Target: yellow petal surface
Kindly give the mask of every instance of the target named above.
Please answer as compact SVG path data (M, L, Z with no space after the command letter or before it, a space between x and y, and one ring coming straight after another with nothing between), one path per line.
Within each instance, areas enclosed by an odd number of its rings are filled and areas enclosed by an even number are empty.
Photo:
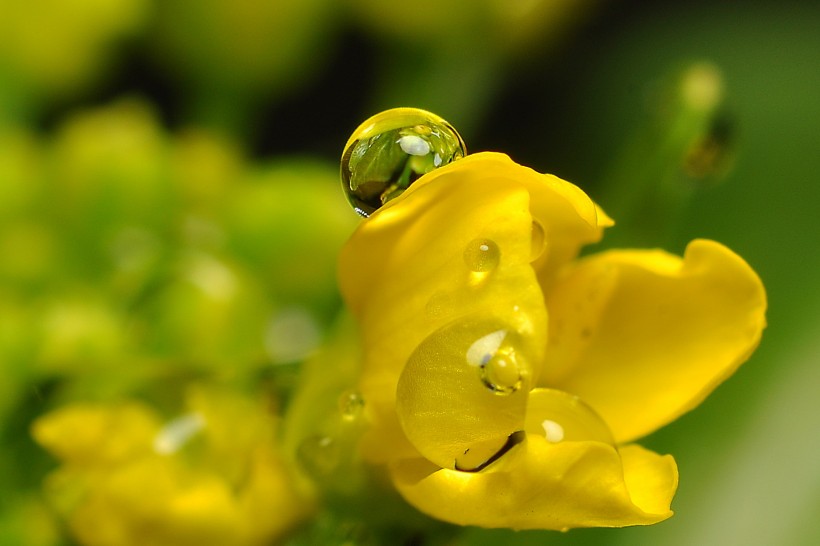
M395 411L397 385L407 360L424 339L443 327L466 316L478 314L510 325L519 336L533 341L534 354L528 356L531 362L541 361L546 340L546 314L542 292L530 263L532 223L529 194L520 180L529 171L496 154L475 154L424 176L404 193L364 221L343 250L340 260L340 281L343 295L359 321L363 339L364 359L360 387L372 425L362 441L365 457L374 462L415 455L414 447L403 438Z
M626 442L654 431L697 405L745 361L758 344L765 324L766 297L761 281L748 264L726 247L713 241L695 240L688 246L683 259L659 250L610 251L581 260L558 280L546 297L551 319L547 356L540 380L542 385L556 388L578 395L603 417L618 442Z
M534 434L527 434L526 439L482 471L473 473L439 468L423 459L401 460L390 466L393 483L408 502L429 515L456 524L497 528L562 530L579 527L616 527L653 524L672 516L669 506L677 486L677 468L671 456L662 456L637 446L625 446L619 454L612 446L593 441L552 443Z

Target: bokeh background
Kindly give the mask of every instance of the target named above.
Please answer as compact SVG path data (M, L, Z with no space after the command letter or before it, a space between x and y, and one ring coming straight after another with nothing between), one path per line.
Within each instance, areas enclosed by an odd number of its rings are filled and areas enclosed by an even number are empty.
M407 544L807 545L820 543L820 288L820 228L816 219L820 196L820 5L812 1L482 0L276 0L40 0L3 3L0 32L0 545L87 545L66 519L73 497L48 479L61 460L32 439L31 426L50 411L74 403L140 399L167 419L184 411L186 389L193 384L267 400L276 416L285 416L305 359L326 341L342 305L335 285L335 255L358 220L341 195L337 162L349 133L366 117L392 106L418 106L438 113L459 129L471 152L496 149L541 172L552 172L581 186L618 221L602 246L655 247L680 252L693 237L715 238L741 254L761 275L769 293L769 326L753 358L701 407L642 442L656 451L674 453L682 475L673 519L653 527L556 533L456 529L415 520ZM368 530L367 516L340 516L330 497L319 513L281 540L287 543L379 543L385 536Z

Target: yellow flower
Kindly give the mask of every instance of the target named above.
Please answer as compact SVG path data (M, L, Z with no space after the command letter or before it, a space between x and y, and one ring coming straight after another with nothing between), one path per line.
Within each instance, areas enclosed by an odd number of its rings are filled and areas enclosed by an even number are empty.
M274 439L275 423L263 406L234 393L218 392L192 389L187 399L188 412L165 424L151 407L135 401L115 405L79 404L63 407L37 420L32 427L35 439L63 463L45 482L46 492L60 514L66 518L70 531L80 544L91 546L263 545L286 532L308 514L311 505L296 491L287 468L276 450Z
M682 259L659 250L616 250L578 259L581 246L598 241L613 221L577 186L518 165L502 154L478 153L431 172L362 223L341 253L340 287L361 328L365 356L359 387L365 400L370 427L362 439L362 453L369 462L388 465L393 483L408 502L427 514L456 524L492 527L563 529L578 527L651 524L671 517L670 503L678 484L677 467L672 457L659 455L629 442L650 433L696 406L753 352L765 325L765 293L759 278L743 260L721 244L704 239L691 242Z

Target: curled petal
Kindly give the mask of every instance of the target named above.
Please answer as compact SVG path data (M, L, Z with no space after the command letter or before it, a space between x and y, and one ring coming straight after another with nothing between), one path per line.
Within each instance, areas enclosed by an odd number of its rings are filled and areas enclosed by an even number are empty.
M638 251L610 251L582 260L559 278L546 297L551 319L546 364L541 376L541 384L577 394L594 408L606 421L618 442L625 442L645 435L670 422L697 405L744 361L758 345L765 322L766 297L761 281L751 268L738 256L721 244L706 240L696 240L689 244L683 259L658 250Z
M672 516L669 506L677 486L677 468L671 456L662 456L637 446L625 446L620 453L607 444L593 441L552 443L534 434L527 434L526 439L482 471L473 473L439 468L423 459L402 460L391 465L391 476L396 487L408 502L429 515L456 524L496 528L564 530L579 527L617 527L652 524Z

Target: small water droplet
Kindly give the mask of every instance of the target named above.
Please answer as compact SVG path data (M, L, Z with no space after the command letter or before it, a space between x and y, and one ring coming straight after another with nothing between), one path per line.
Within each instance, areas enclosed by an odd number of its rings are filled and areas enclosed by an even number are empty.
M533 262L543 255L547 245L547 239L545 230L542 224L538 220L533 220L531 231L531 241L530 262Z
M466 156L466 148L461 137L449 123L435 114L415 108L396 108L375 115L359 126L348 141L341 159L341 178L346 197L357 212L363 216L368 216L392 199L399 196L417 179L434 169Z
M362 413L365 404L365 400L359 392L354 390L349 390L344 392L340 395L338 403L340 412L343 418L348 421L352 421L358 418Z
M425 306L425 311L428 316L435 319L442 318L450 311L453 306L452 296L445 292L441 291L433 294Z
M542 388L535 388L529 394L525 429L530 433L541 435L552 443L572 441L586 441L590 440L615 445L611 432L605 422L595 411L576 396L559 390Z
M297 458L299 463L305 471L315 477L324 477L333 473L336 469L340 461L340 455L338 443L332 438L328 436L316 435L305 438L300 444L297 449Z
M490 272L498 266L500 259L500 250L497 244L493 241L489 239L475 239L466 246L464 253L464 260L471 271L482 273Z

